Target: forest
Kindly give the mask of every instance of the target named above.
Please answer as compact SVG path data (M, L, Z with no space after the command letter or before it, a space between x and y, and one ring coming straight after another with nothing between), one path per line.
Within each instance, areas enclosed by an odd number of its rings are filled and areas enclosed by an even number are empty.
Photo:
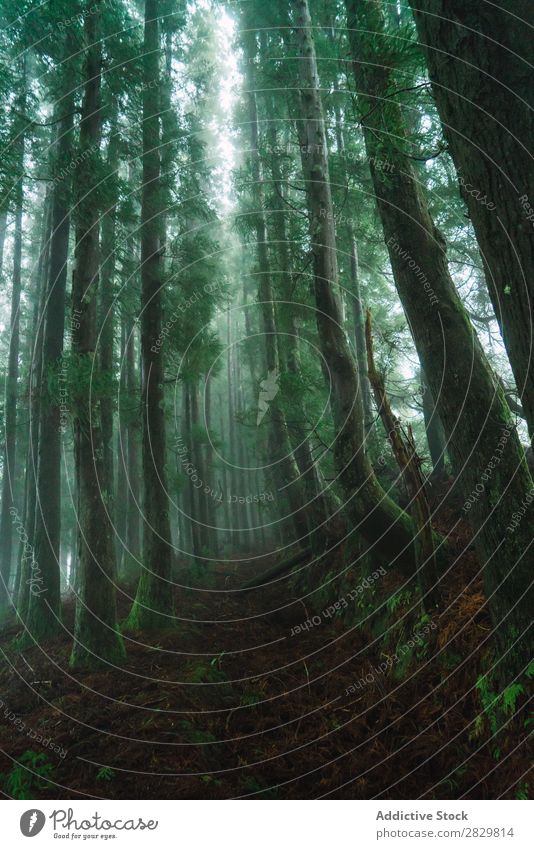
M533 572L534 430L534 76L532 72L534 6L523 0L0 0L0 796L4 799L390 799L530 799L532 795Z

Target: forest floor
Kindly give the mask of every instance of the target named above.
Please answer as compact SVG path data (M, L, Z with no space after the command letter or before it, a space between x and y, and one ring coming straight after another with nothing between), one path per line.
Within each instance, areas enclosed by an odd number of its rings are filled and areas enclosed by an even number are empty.
M128 635L125 667L75 675L67 670L71 641L67 634L49 644L19 653L15 649L16 626L3 632L0 644L3 660L0 676L0 783L6 797L17 782L16 761L29 750L46 755L46 781L40 781L30 769L19 782L27 798L60 799L228 798L303 799L317 798L394 799L523 798L529 764L525 696L513 697L505 714L495 712L486 688L477 683L480 668L487 668L489 624L475 557L468 551L444 581L445 605L429 635L399 663L386 661L396 646L407 643L422 620L397 591L398 578L386 574L379 589L385 599L397 598L398 606L382 607L395 625L392 639L374 639L372 622L352 628L345 619L319 617L321 623L294 635L290 633L315 613L292 599L287 580L244 594L230 590L224 567L219 568L218 592L179 590L175 609L198 621L182 621L176 629L155 635ZM72 632L73 602L65 600L64 624ZM128 597L119 598L119 612L125 617L129 607ZM238 587L243 576L233 574L232 587ZM505 726L496 738L491 733L502 721ZM37 733L45 743L30 739Z

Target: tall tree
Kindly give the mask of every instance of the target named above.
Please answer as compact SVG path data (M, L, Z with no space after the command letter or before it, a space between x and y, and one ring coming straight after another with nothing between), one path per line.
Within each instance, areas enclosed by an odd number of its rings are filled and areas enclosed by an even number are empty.
M267 390L267 394L273 397L269 398L268 422L269 432L268 447L269 453L268 460L280 494L284 493L287 499L288 511L294 525L298 542L306 545L310 531L315 526L311 522L310 508L306 503L298 468L291 446L285 413L278 390L281 367L279 336L276 321L275 305L268 248L268 238L265 215L265 201L261 163L259 152L259 128L254 65L256 58L256 36L248 15L243 17L245 24L243 38L247 62L246 71L249 130L250 134L250 166L253 192L256 208L254 212L255 236L258 265L258 300L262 318L267 374L263 384L271 382L273 391Z
M160 66L160 42L157 0L145 0L143 59L144 88L143 93L143 176L141 226L141 332L142 380L142 409L143 429L142 458L144 493L144 546L143 567L133 607L128 620L129 626L135 628L151 628L171 625L173 620L173 589L171 581L172 548L167 490L163 358L156 344L161 338L162 316L162 286L161 223L159 219L162 212L160 147L161 133L158 97L154 94L161 89Z
M16 475L17 407L19 366L20 328L20 309L22 285L22 261L24 182L24 165L26 130L24 117L26 108L27 96L26 61L23 57L21 64L21 92L16 102L16 110L19 114L15 119L13 127L16 169L15 182L12 193L15 216L13 258L13 266L8 364L5 386L4 441L2 486L0 512L0 612L9 604L9 585L12 569L14 490Z
M102 407L94 371L97 367L96 350L96 312L99 276L99 225L100 203L98 189L101 166L99 153L102 131L101 97L102 53L101 20L103 0L98 0L84 19L84 87L80 126L80 165L76 182L76 241L72 288L73 350L78 381L75 426L75 456L78 492L78 580L79 594L76 607L74 642L70 664L76 668L96 666L103 662L116 662L124 657L124 647L117 629L115 587L115 556L111 506L105 499L104 446L101 421Z
M531 146L534 133L534 92L531 63L534 8L530 0L500 0L499 4L472 0L410 0L445 136L459 176L460 190L468 208L482 256L490 296L508 354L530 433L534 439L534 339L531 316L534 310L534 170L532 166Z
M484 569L487 595L501 653L509 652L516 637L528 628L531 602L526 591L533 564L528 526L509 532L510 511L520 508L532 485L525 458L501 387L487 361L448 271L445 240L432 220L423 190L418 183L406 149L407 136L400 107L394 96L395 79L387 41L387 31L380 0L345 0L350 45L366 144L376 198L398 292L412 332L420 360L446 432L457 483L467 502L472 493L477 493L469 512L480 562ZM526 654L516 647L505 663L510 670L513 657L516 672L525 664ZM384 158L391 164L386 175L379 165ZM477 488L488 479L480 494Z
M300 110L297 120L300 136L300 147L308 202L314 269L314 284L317 324L322 352L331 377L331 403L336 432L334 449L336 468L346 499L346 510L359 532L390 562L404 567L409 574L415 574L417 568L414 546L414 530L410 519L383 490L374 473L365 449L365 429L361 384L344 329L338 286L337 250L324 121L311 20L307 0L294 0L295 17L294 24L299 51Z
M39 367L39 403L37 409L39 417L34 437L38 442L33 540L36 562L39 566L41 583L30 594L27 624L28 635L39 642L60 630L60 581L59 558L61 523L61 461L62 439L66 426L62 419L61 407L67 408L67 376L62 358L64 342L66 289L70 224L71 184L71 167L73 156L73 133L75 100L69 56L74 45L70 30L64 38L65 59L55 111L57 135L51 154L52 197L51 228L48 269L42 313L40 317L42 340L38 359ZM22 598L19 613L24 622L25 606ZM51 390L56 376L55 390Z

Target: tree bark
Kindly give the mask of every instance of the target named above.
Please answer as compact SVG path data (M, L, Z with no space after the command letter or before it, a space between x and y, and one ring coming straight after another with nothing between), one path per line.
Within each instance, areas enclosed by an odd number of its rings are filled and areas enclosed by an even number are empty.
M420 377L423 409L426 437L433 469L433 475L437 478L442 477L445 471L446 447L446 439L443 427L435 404L434 399L423 370L421 370Z

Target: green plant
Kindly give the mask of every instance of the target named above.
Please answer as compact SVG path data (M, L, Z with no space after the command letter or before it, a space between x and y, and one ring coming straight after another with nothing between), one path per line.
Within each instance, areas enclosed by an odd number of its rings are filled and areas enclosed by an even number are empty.
M98 770L96 777L96 781L111 781L115 777L116 773L112 768L108 767L103 767Z
M521 785L520 785L516 793L516 800L529 800L529 782L525 782Z
M504 690L502 697L503 706L506 713L513 714L515 711L517 699L521 694L525 692L524 687L518 683L513 683Z
M394 594L388 599L387 604L387 608L390 613L394 613L398 608L404 604L409 605L412 597L412 593L408 590L404 590Z
M52 773L54 768L52 764L48 762L46 755L29 750L25 752L15 764L9 773L0 775L6 795L14 799L31 799L36 791L49 789L51 782L47 779Z

